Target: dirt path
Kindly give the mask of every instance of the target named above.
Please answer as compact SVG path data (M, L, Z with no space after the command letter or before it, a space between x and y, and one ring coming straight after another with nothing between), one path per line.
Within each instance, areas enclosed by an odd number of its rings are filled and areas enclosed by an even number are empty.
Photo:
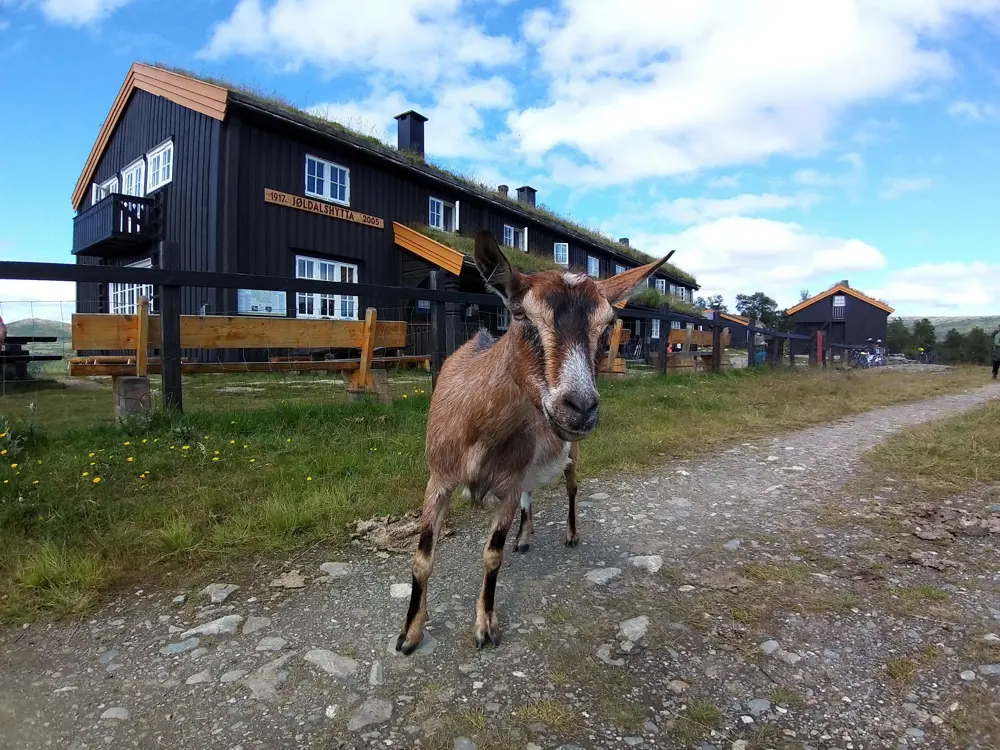
M621 747L810 748L985 747L1000 681L1000 561L996 534L959 540L944 551L909 534L904 518L885 528L879 504L891 505L891 477L877 495L850 497L840 490L865 450L904 426L971 408L1000 395L1000 385L876 412L685 462L672 462L645 476L616 476L581 484L583 545L571 550L562 545L564 498L560 487L536 497L536 533L528 555L514 555L510 541L496 596L505 637L500 648L476 652L471 634L486 519L445 539L431 585L429 635L420 651L406 659L391 650L408 596L409 556L358 552L327 576L305 555L291 563L307 580L301 589L268 585L282 570L233 572L242 586L216 607L194 590L183 604L171 601L181 591L134 591L79 624L28 627L0 633L0 748L415 748L604 748ZM188 636L185 631L210 623L231 634ZM913 549L935 566L910 564ZM971 724L981 736L955 740Z

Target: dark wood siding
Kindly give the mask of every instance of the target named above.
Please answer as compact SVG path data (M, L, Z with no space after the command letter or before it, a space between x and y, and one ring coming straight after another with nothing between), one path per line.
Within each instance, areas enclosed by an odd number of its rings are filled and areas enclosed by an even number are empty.
M176 243L178 252L177 267L187 270L217 271L215 251L217 206L216 194L220 122L139 89L133 95L98 164L93 182L102 182L121 172L125 168L168 139L174 140L173 173L171 182L150 194L162 203L162 239ZM100 308L97 284L79 284L77 310L108 312ZM203 301L215 293L208 290L186 289L182 293L182 312L196 313ZM102 259L77 258L78 263L122 265L151 255L154 246L133 256ZM89 186L80 211L91 206L92 191Z
M833 294L797 312L792 316L796 333L812 336L817 330L826 330L828 342L852 345L863 345L869 337L874 340L886 338L888 313L869 303L848 294L845 298L844 319L833 321ZM805 353L809 347L805 342L795 342L796 353Z

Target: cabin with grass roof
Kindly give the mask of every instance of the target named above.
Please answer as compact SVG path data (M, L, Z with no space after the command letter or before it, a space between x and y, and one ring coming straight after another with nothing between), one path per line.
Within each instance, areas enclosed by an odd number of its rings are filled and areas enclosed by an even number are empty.
M242 87L157 65L133 63L81 171L71 198L75 212L72 253L79 264L154 267L427 288L433 271L439 288L482 293L484 286L470 258L473 233L486 227L504 244L513 264L521 269L568 268L602 278L649 261L652 257L620 241L592 231L541 206L532 187L484 186L432 164L423 153L427 118L412 110L398 115L397 147ZM380 318L422 323L427 321L430 304L347 296L207 288L183 290L182 312L343 319L361 319L366 306L377 307ZM80 283L77 292L78 312L134 313L139 296L150 296L154 313L158 308L155 289L126 284ZM691 275L670 264L656 274L643 298L628 303L646 308L667 304L688 313L698 285ZM471 333L483 323L496 331L505 328L507 316L470 307L449 310Z
M811 336L822 331L827 343L850 346L864 346L868 339L886 341L888 316L895 310L884 302L851 287L848 280L842 280L821 293L785 310L794 325L794 333ZM793 351L797 354L808 353L809 342L793 341Z

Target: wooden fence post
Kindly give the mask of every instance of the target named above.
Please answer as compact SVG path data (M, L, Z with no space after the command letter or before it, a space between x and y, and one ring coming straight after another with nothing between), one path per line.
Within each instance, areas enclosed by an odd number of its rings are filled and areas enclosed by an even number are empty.
M747 365L749 369L755 367L756 334L752 331L748 330L747 341Z
M658 367L660 374L666 374L667 370L667 360L669 345L670 323L667 319L660 319L660 338L658 344Z
M180 328L181 304L180 286L170 284L160 286L161 356L163 399L165 409L174 409L179 412L183 411ZM166 270L176 270L177 243L162 241L160 245L160 266Z
M712 331L712 349L711 371L718 374L721 370L722 356L722 327L713 318Z
M614 372L614 366L620 346L623 326L623 320L619 318L616 321L609 339L609 349L605 364L605 372L609 373Z
M436 385L437 379L446 356L445 350L446 346L446 303L432 300L430 317L431 349L432 390ZM444 285L441 275L444 271L438 270L430 271L429 288L433 290L439 290Z
M816 364L821 367L825 366L824 355L824 335L822 331L816 331Z

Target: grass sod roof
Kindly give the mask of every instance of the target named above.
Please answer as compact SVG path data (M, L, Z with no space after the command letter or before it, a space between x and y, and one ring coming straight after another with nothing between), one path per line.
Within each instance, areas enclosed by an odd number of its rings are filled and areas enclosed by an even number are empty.
M654 287L642 287L629 298L629 304L657 308L665 304L675 311L703 318L702 313L692 304L662 293ZM566 270L566 268L545 257L532 253L527 253L501 244L501 249L511 264L520 271L531 273L548 270ZM443 231L421 224L415 224L412 228L424 235L471 258L474 247L474 237Z
M343 140L402 164L408 165L435 177L443 178L486 199L499 203L513 211L528 214L539 220L596 245L613 255L624 256L642 264L657 259L631 246L624 245L597 230L568 219L542 204L533 206L503 195L494 188L482 182L435 164L420 154L400 150L373 136L299 108L277 94L266 94L251 87L204 75L174 66L150 61L149 65L228 89L231 97L236 103L258 108L279 116L287 116ZM668 262L659 269L676 280L697 285L696 277Z

